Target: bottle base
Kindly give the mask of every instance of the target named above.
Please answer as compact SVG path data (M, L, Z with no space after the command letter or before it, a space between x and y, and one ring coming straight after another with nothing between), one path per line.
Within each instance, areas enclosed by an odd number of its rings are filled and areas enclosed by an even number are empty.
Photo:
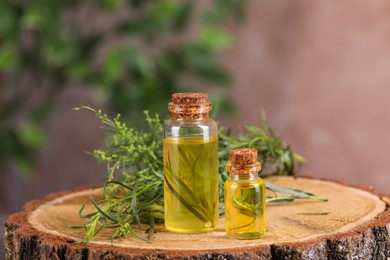
M211 227L199 229L191 229L181 228L177 228L170 226L165 225L165 228L169 231L179 233L195 233L193 234L200 233L206 233L215 230L215 227Z
M231 238L247 240L253 239L257 239L263 237L265 234L265 232L245 232L241 233L226 233L227 236Z

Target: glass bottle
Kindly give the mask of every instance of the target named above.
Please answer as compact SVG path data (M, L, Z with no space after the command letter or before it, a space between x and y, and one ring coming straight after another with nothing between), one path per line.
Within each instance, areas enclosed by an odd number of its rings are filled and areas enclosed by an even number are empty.
M164 200L165 222L166 229L177 232L192 233L198 233L210 231L217 227L219 203L218 198L218 131L216 122L208 117L209 112L213 106L207 100L209 95L200 93L177 93L172 95L172 102L168 104L168 109L171 114L171 118L165 122L164 127L163 154L164 176Z
M230 237L244 239L253 239L261 237L265 235L266 229L265 196L265 186L263 180L257 175L261 168L261 164L257 160L257 150L252 148L244 148L229 151L230 163L225 167L230 174L230 178L224 183L225 215L225 221L226 235Z

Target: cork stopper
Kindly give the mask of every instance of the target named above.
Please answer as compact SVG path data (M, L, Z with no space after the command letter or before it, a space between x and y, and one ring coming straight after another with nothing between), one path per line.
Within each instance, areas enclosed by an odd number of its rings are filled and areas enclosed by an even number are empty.
M212 107L211 103L207 102L208 95L203 93L192 93L186 92L188 93L176 93L172 95L172 101L168 105L168 109L172 116L172 118L179 119L177 118L186 119L193 119L208 118L208 114Z
M230 163L227 164L226 169L228 172L233 173L244 174L257 173L259 172L261 168L261 164L256 160L258 159L257 150L253 148L240 148L242 149L237 149L229 151Z

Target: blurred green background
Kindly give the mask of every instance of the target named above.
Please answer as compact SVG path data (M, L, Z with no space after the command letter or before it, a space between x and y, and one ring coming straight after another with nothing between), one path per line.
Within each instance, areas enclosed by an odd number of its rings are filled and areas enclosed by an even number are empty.
M194 86L202 86L201 90L211 93L215 113L234 114L236 108L230 99L222 93L232 81L232 77L218 61L218 53L232 45L232 38L223 25L226 21L241 22L244 17L245 0L218 0L198 5L196 1L146 0L133 0L65 1L53 0L19 1L0 0L0 171L1 185L0 214L18 210L25 201L59 189L69 188L86 183L94 183L100 180L102 175L95 175L77 180L74 176L68 179L59 172L53 172L51 178L62 178L60 188L41 176L37 176L37 157L42 157L40 150L48 144L47 131L47 122L53 121L64 93L71 93L70 98L85 94L88 98L65 104L62 110L71 110L71 105L93 105L105 108L112 114L121 113L130 124L142 127L142 111L146 109L165 115L171 93L200 90ZM76 125L81 120L74 114L70 114ZM75 163L70 157L61 159L71 164ZM78 147L80 154L91 146ZM35 191L36 187L46 182L46 186ZM60 139L68 137L64 134Z

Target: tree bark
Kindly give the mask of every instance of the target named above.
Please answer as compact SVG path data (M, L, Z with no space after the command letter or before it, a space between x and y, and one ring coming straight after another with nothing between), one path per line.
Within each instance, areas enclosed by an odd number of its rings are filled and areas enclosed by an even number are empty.
M274 177L267 181L287 187L308 191L328 198L328 202L323 202L303 200L281 205L267 205L267 233L265 237L254 240L238 240L227 238L224 232L224 218L220 219L219 227L215 231L201 234L180 234L166 231L163 226L157 227L151 243L144 242L133 237L110 240L113 230L104 230L88 244L76 244L72 243L83 238L82 231L64 227L63 221L73 225L84 224L78 216L78 211L85 202L87 211L93 209L88 196L99 198L101 190L86 188L71 192L61 192L49 195L44 199L30 202L26 204L23 211L11 215L6 222L5 243L6 255L7 259L238 259L388 259L390 255L390 196L376 194L371 190L353 187L335 182L302 177Z

